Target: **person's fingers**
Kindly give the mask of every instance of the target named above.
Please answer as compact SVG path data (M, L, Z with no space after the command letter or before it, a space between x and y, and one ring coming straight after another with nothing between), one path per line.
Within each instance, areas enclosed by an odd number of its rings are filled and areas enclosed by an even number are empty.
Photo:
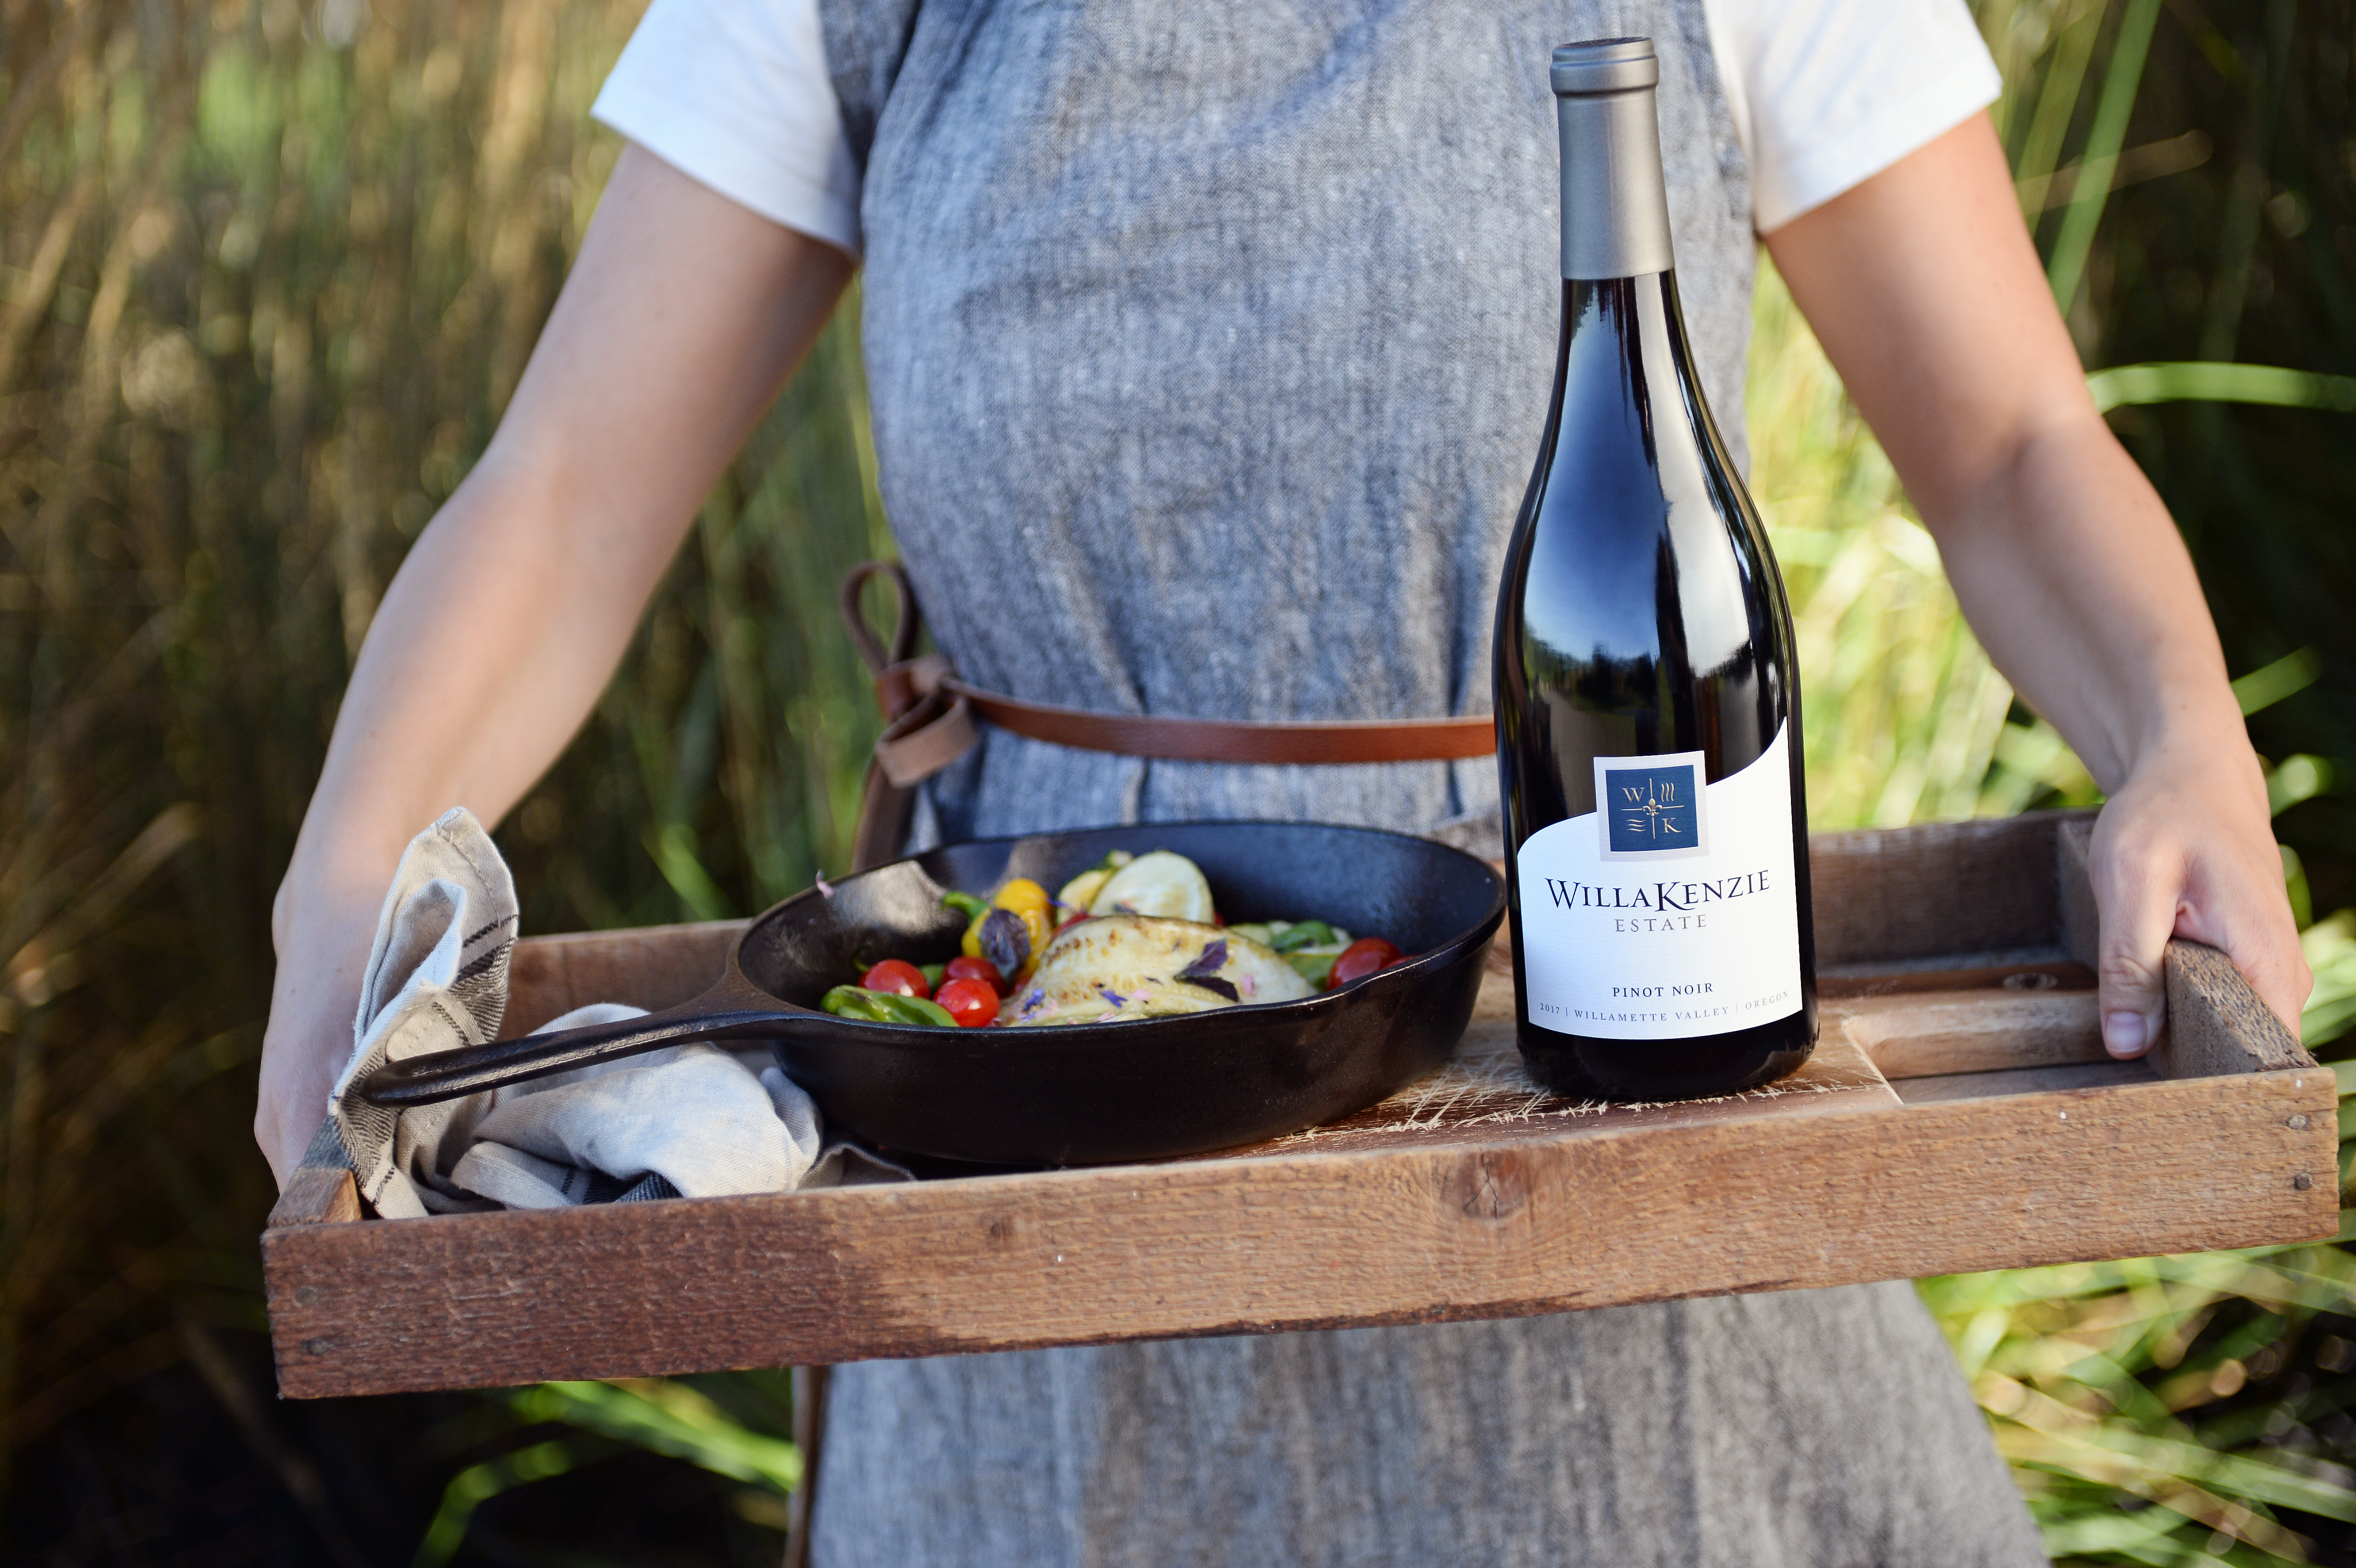
M2115 1056L2137 1056L2156 1043L2165 1021L2165 947L2171 935L2202 942L2226 952L2259 996L2295 1034L2312 983L2284 886L2281 859L2258 800L2239 800L2238 780L2230 774L2203 787L2184 787L2184 778L2132 782L2106 805L2095 825L2091 869L2101 925L2097 957L2098 1003L2105 1048Z
M265 1032L253 1134L283 1189L301 1162L328 1110L333 1085L350 1052L350 1024L339 987L306 987L291 977L282 979Z
M281 957L273 986L259 1075L254 1135L282 1188L300 1165L329 1109L332 1088L353 1052L352 1021L375 932L377 895L372 891L337 898L313 896L311 906L327 912L284 919L274 933Z
M338 1038L345 1030L312 1028L313 1049L282 1047L274 1055L269 1054L270 1041L265 1042L265 1068L254 1127L255 1136L282 1189L300 1165L328 1111L334 1083L346 1051L317 1042Z
M2195 862L2176 926L2176 933L2224 950L2258 995L2297 1036L2305 1003L2313 987L2313 974L2306 962L2282 885L2278 853L2269 841L2265 857L2242 865L2224 860Z
M2123 843L2103 830L2112 823L2098 820L2092 869L2100 928L2097 964L2098 1008L2104 1045L2113 1057L2130 1058L2145 1054L2157 1040L2165 1018L2164 951L2177 926L2186 869L2182 854L2172 848L2145 841Z
M2251 982L2260 997L2297 1038L2300 1033L2301 1015L2315 985L2313 973L2295 942L2287 946L2287 962L2280 961L2286 948L2279 944L2268 944L2250 953L2244 944L2221 944Z

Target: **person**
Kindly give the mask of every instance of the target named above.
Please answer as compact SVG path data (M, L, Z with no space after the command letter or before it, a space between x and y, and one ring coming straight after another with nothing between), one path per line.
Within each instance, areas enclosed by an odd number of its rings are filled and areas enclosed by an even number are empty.
M379 901L407 837L454 802L497 821L553 760L609 677L698 504L860 267L881 491L937 641L977 686L1079 709L1267 719L1402 718L1483 711L1497 569L1546 406L1558 308L1551 46L1633 31L1653 36L1680 285L1708 394L1736 446L1754 244L1762 240L1938 540L1961 603L2000 668L2073 745L2108 796L2094 841L2103 1039L2122 1057L2147 1050L2162 1018L2161 947L2172 933L2222 946L2286 1020L2307 993L2261 784L2195 575L2163 507L2098 416L2035 257L1987 113L1997 79L1960 0L1392 0L1384 5L1012 5L999 0L655 0L597 111L630 141L496 438L409 556L369 631L275 910L278 970L256 1131L282 1178L300 1159L341 1060ZM860 1364L833 1381L815 1534L820 1563L2026 1563L2043 1560L2032 1528L1929 1316L1904 1285L1640 1306L1547 1317ZM1424 828L1494 811L1488 762L1285 769L1141 761L991 733L923 791L913 831L923 841L1119 820L1260 815Z

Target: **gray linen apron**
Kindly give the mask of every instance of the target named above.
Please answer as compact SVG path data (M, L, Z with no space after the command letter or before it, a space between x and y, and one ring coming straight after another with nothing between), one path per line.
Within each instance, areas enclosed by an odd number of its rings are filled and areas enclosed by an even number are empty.
M1546 63L1555 43L1645 33L1659 45L1664 148L1684 302L1710 399L1738 446L1752 258L1749 185L1697 0L820 0L828 57L863 176L865 337L882 493L936 637L974 683L1031 699L1104 710L1280 720L1437 716L1485 710L1494 583L1546 408L1558 319L1557 155ZM2033 1531L1936 1329L1906 1285L1662 1304L1502 1322L1198 1340L844 1366L833 1381L814 1537L820 1568L1119 1564L2019 1564L2043 1561ZM919 801L920 840L1193 816L1303 817L1417 829L1494 813L1494 763L1284 768L1141 762L990 733Z

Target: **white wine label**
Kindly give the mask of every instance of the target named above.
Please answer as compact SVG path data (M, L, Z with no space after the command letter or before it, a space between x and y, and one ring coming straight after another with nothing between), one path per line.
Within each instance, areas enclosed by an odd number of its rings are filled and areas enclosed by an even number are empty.
M1730 777L1706 784L1701 752L1595 759L1598 811L1548 826L1522 844L1516 858L1528 1022L1564 1032L1619 1040L1678 1039L1757 1026L1788 1017L1802 1006L1788 724L1759 758Z

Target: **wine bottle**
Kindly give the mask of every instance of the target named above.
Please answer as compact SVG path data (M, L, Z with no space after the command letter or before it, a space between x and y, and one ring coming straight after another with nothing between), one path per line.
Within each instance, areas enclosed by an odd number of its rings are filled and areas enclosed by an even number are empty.
M1647 38L1566 45L1551 57L1562 154L1563 315L1556 378L1534 475L1510 541L1497 605L1494 661L1519 1046L1531 1073L1557 1093L1648 1101L1729 1093L1786 1075L1808 1057L1817 1029L1796 669L1788 605L1763 528L1708 410L1694 368L1676 287L1655 97L1659 64Z

